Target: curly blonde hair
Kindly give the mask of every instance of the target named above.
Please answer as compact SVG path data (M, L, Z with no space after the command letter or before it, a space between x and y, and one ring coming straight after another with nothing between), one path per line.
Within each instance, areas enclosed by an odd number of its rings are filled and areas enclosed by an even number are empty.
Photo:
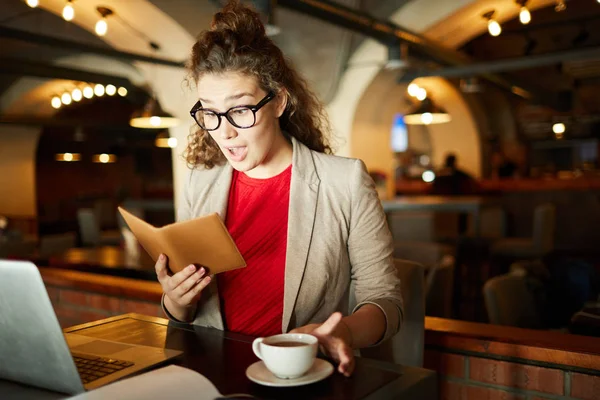
M332 153L328 138L330 130L323 106L316 96L308 87L307 83L291 66L281 51L265 33L265 29L257 12L235 0L230 2L219 12L214 15L210 29L200 33L192 49L192 53L187 65L189 77L196 85L203 74L211 73L238 72L255 77L261 88L266 92L272 91L276 94L283 89L287 96L287 106L279 121L281 129L298 140L311 149L319 152ZM183 154L190 167L202 166L209 169L226 161L225 157L208 132L196 126L188 138L188 146Z

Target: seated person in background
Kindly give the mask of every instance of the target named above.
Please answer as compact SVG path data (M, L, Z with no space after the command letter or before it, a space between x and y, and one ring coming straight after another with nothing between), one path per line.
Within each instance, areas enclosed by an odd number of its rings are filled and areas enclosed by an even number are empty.
M167 315L176 320L256 336L267 336L289 331L310 333L316 336L325 352L339 364L338 371L348 377L354 369L353 349L369 346L390 338L399 330L403 312L399 278L394 267L392 238L372 180L361 161L331 155L323 108L305 82L285 59L281 51L267 35L256 11L231 1L213 19L210 29L201 33L193 47L188 66L191 80L195 83L199 99L191 112L200 129L190 135L186 156L191 167L178 212L178 220L188 220L214 211L220 214L247 263L246 268L225 272L215 277L207 276L204 268L191 266L170 277L167 271L168 259L162 254L156 264L156 273L164 291L163 306ZM351 280L355 281L357 306L348 316L348 293Z
M478 186L476 180L467 173L457 167L457 158L455 154L451 153L446 156L444 167L439 171L437 173L432 185L432 193L439 195L465 195L477 192Z

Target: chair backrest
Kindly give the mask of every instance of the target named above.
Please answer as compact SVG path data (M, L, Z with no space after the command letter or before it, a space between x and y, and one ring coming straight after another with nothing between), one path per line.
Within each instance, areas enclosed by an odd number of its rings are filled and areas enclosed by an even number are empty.
M512 326L528 328L539 328L541 325L541 319L536 306L535 299L532 293L528 290L526 278L523 274L514 273L510 273L495 277L487 281L483 288L483 293L487 312L491 324Z
M394 260L401 282L401 287L404 303L404 315L400 331L390 339L377 346L361 349L359 354L363 357L405 365L422 367L423 363L424 343L424 328L425 306L423 289L424 285L424 269L422 265L409 261L396 259ZM356 303L351 299L351 307ZM351 286L350 293L355 292Z
M79 228L82 244L88 246L97 246L100 242L100 230L95 211L89 208L82 208L77 211L77 215Z
M434 241L436 237L435 226L435 214L431 212L396 211L387 213L388 225L395 241L400 241L404 240L415 241Z
M452 305L454 286L454 281L455 261L454 257L450 255L446 255L433 267L429 269L425 281L425 295L426 301L425 312L427 316L432 316L446 318L452 318Z
M545 203L535 207L534 213L533 230L533 241L536 248L540 250L543 255L553 250L554 246L555 226L556 210L554 205L550 203Z
M435 242L425 241L394 241L394 258L399 259L412 261L421 264L427 269L431 268L437 265L447 256L453 257L455 254L455 250L454 246Z

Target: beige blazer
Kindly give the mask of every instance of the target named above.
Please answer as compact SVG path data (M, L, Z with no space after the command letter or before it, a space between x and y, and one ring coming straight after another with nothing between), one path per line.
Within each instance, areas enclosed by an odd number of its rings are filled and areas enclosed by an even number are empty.
M292 137L293 148L285 279L282 331L286 332L294 328L311 323L321 323L337 310L347 316L350 281L355 280L357 305L353 311L365 304L375 304L385 313L387 324L384 340L399 331L403 313L399 279L396 273L392 256L393 248L392 239L383 210L372 181L362 161L314 152ZM178 220L186 220L216 211L225 220L233 168L228 164L210 169L195 168L190 171L178 212ZM224 329L216 281L214 278L201 297L193 324Z

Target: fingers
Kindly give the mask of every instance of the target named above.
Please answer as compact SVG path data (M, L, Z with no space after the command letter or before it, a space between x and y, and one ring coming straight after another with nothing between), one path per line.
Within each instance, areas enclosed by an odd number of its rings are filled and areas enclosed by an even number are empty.
M351 348L350 348L342 341L339 342L337 351L339 359L338 372L342 373L344 376L349 377L353 373L355 366L355 362L354 355Z
M208 276L203 278L196 282L195 286L194 286L185 294L180 298L183 304L192 304L201 293L208 285L211 281L211 277Z
M160 254L157 261L155 265L155 269L159 282L162 284L165 279L168 278L167 265L167 258L164 254Z
M193 274L196 270L196 265L189 265L189 266L178 272L171 277L168 282L168 291L172 291Z
M177 296L181 297L194 287L199 281L199 280L203 278L205 274L205 269L202 267L200 267L197 272L193 274L186 279L173 290Z

